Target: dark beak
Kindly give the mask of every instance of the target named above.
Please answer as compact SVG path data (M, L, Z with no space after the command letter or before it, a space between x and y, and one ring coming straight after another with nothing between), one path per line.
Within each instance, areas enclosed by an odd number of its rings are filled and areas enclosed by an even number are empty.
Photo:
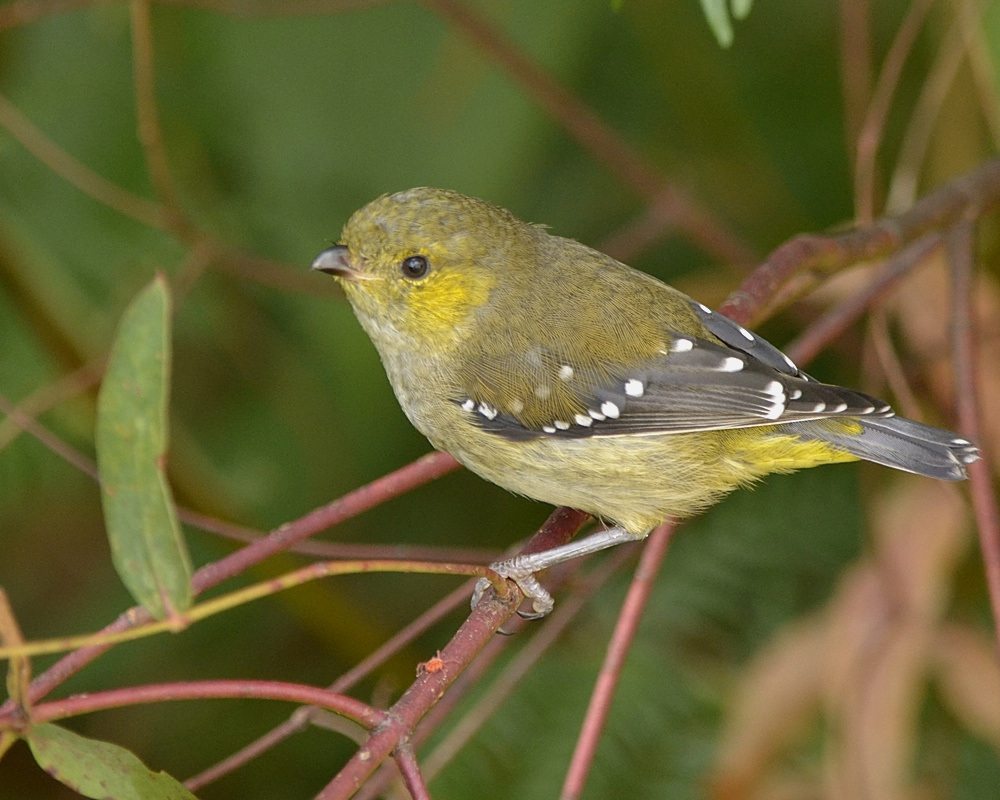
M349 280L356 280L364 276L356 270L350 266L348 247L341 245L336 245L320 253L312 263L311 269Z

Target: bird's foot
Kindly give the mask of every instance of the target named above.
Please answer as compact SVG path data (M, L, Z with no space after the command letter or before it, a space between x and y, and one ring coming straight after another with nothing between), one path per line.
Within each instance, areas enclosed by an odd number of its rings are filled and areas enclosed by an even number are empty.
M533 571L526 571L520 566L518 557L509 559L491 564L489 568L505 579L512 580L518 587L527 599L532 600L531 611L518 611L519 615L525 619L531 620L543 618L551 612L554 606L554 600L549 592L536 579ZM481 578L477 583L473 593L471 605L475 609L485 592L493 585L488 578Z

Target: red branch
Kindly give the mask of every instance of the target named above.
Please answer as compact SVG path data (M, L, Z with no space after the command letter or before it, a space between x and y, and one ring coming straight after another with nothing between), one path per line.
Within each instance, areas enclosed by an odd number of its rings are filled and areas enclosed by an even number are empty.
M956 379L957 412L962 433L982 447L986 441L982 435L981 416L976 375L973 275L975 245L974 228L970 220L955 226L948 236L947 243L953 278L952 317L952 332ZM988 454L984 452L980 461L970 466L969 471L973 509L975 515L993 615L996 637L995 644L1000 655L1000 522Z
M777 294L779 289L794 276L812 271L826 273L865 261L884 257L903 248L931 230L947 228L960 218L977 219L1000 201L1000 158L983 165L975 171L950 182L928 195L906 212L896 216L884 217L871 225L842 233L825 235L807 234L795 237L777 248L737 291L730 295L719 311L744 324L749 324Z
M32 723L42 723L96 711L147 703L197 699L240 698L281 700L321 707L352 720L370 730L386 721L385 713L353 698L323 689L289 682L258 680L206 680L202 681L154 684L81 694L36 705L32 710Z
M317 796L316 800L340 800L353 794L403 740L407 738L420 720L437 701L488 640L492 638L515 611L520 598L520 593L511 591L506 599L494 594L489 602L480 602L439 655L444 666L438 671L424 671L395 704L386 712L387 722L376 729L363 746L340 772Z
M191 581L196 594L200 593L282 551L292 544L458 468L458 464L450 455L438 452L426 456L290 523L286 523L264 538L196 571ZM57 686L109 649L111 645L91 645L66 655L33 681L30 688L30 702L37 702ZM150 621L150 615L139 606L125 612L103 629L104 633L120 632ZM0 719L15 712L12 702L8 701L0 706Z
M565 800L577 799L582 793L625 661L673 533L675 525L668 523L657 528L648 538L607 649L604 662L596 682L561 794Z

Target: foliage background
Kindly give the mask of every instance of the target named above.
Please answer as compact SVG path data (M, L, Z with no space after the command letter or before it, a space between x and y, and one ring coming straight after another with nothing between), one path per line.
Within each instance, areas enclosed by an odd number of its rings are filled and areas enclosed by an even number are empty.
M266 530L418 457L429 448L399 411L372 347L329 281L305 272L353 210L384 191L435 184L490 199L559 233L599 246L643 214L644 199L573 139L431 3L361 3L340 13L230 14L191 2L156 5L153 15L157 100L168 155L186 216L220 246L278 262L274 267L199 259L179 237L128 218L78 191L0 127L0 393L15 403L47 392L59 400L38 418L74 446L92 455L95 383L66 391L61 379L105 357L120 311L157 269L167 272L177 290L170 474L179 503ZM760 256L793 234L850 222L853 204L837 5L780 0L757 4L729 50L719 50L696 4L627 0L616 12L606 0L470 3ZM735 495L677 535L628 666L588 796L701 797L730 693L748 659L783 626L826 601L846 567L866 549L867 486L898 480L868 467L845 465L769 480L754 492ZM371 574L313 584L207 621L184 633L116 648L68 684L66 690L204 677L260 677L326 684L453 586L448 578ZM0 579L29 638L96 629L132 603L110 565L96 484L32 439L0 424ZM58 145L102 176L141 196L153 193L137 127L128 7L117 2L68 9L0 32L0 93ZM432 785L436 797L469 797L471 787L503 787L504 796L551 797L557 791L626 576L603 592L469 747ZM549 510L465 474L455 473L331 531L334 540L504 548L539 525ZM149 764L183 778L229 753L288 714L276 704L218 701L132 708L73 721L77 731L126 744ZM199 794L204 797L310 797L354 748L347 738L315 728ZM993 798L1000 774L996 751L949 720L932 694L922 705L920 775L937 797ZM992 151L971 80L961 72L943 107L922 176L928 185L978 164ZM629 260L712 304L721 301L752 265L727 263L665 230ZM885 162L892 163L906 120L957 4L939 2L906 65L886 133ZM361 688L361 697L394 696L462 618L460 609ZM68 796L17 746L0 764L0 794L9 799ZM988 619L977 556L971 548L959 568L952 614L982 626ZM810 370L827 380L863 385L860 326ZM876 63L887 48L909 4L895 0L870 4ZM761 330L780 345L814 313L807 303L770 322ZM219 557L233 544L188 528L195 563ZM983 20L992 63L1000 63L1000 14L992 3Z

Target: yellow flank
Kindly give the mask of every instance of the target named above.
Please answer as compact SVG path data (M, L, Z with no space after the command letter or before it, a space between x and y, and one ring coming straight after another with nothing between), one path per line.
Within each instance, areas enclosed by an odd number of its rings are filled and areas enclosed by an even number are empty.
M803 439L794 435L783 435L780 427L769 427L764 429L758 428L740 429L742 442L740 449L734 451L749 472L757 473L755 477L761 476L774 472L786 473L801 469L827 464L848 462L858 460L857 456L836 448L827 442L816 439ZM761 435L764 430L770 435Z

